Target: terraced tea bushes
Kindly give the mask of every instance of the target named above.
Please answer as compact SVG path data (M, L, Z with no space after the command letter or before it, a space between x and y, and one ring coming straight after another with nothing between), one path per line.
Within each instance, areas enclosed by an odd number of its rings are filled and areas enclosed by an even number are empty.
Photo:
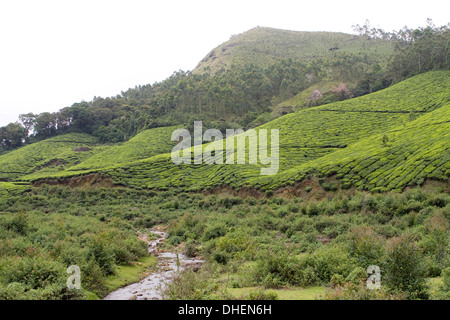
M389 131L382 135L377 135L360 141L343 150L337 151L315 161L287 171L277 176L271 182L266 179L268 188L275 189L289 181L300 181L308 176L315 175L326 177L333 175L340 179L343 187L355 186L361 189L373 191L402 190L405 186L421 184L427 179L447 181L450 173L450 103L405 125ZM383 136L388 137L388 142L383 143Z
M70 171L89 170L114 166L124 163L132 162L137 160L149 158L155 155L170 152L175 144L170 138L173 131L179 127L175 126L170 127L156 128L147 130L142 132L123 144L116 145L103 152L99 153L83 162L69 169Z
M384 90L350 100L302 110L279 118L255 129L279 130L279 152L280 166L277 174L269 177L260 177L260 165L174 165L169 154L159 154L146 159L134 161L158 152L167 152L172 145L169 136L171 128L154 129L137 137L129 142L115 148L113 152L106 151L69 170L50 174L45 178L66 178L96 172L112 178L115 184L140 188L165 189L173 187L193 191L225 186L237 189L247 187L269 191L303 180L316 174L325 177L333 175L342 180L342 187L356 186L367 190L382 191L403 188L408 185L420 183L429 178L444 180L448 177L448 135L448 111L450 77L448 71L437 71L419 75ZM45 177L35 174L21 179L30 181Z
M97 140L93 137L85 134L66 134L68 135L59 136L35 143L10 152L0 156L0 179L13 180L25 175L40 171L44 175L59 171L76 164L98 152L108 148L104 146L96 147Z
M450 86L448 72L432 72L411 79L385 90L370 95L347 101L304 110L284 116L256 129L280 129L280 169L278 174L270 177L259 177L259 166L245 165L207 165L174 166L167 155L162 155L105 173L112 176L115 181L121 184L153 188L166 188L170 186L195 190L206 189L225 185L234 188L246 186L264 190L276 190L284 185L300 181L313 174L328 176L335 174L347 188L354 184L358 187L371 190L380 190L401 189L407 185L420 183L429 178L436 178L444 180L448 173L443 166L448 165L448 126L445 121L449 119L448 106L444 106L444 102L449 101L448 89ZM383 148L382 138L386 134L390 142ZM341 157L347 159L349 165L339 164ZM373 154L385 152L378 160ZM405 161L405 157L409 160L399 167L399 161ZM391 172L393 168L397 170L395 175ZM432 113L424 115L425 110ZM411 118L411 112L417 115ZM435 94L430 95L431 88Z
M30 190L32 188L28 185L23 185L6 182L0 182L0 198L6 199L7 197L12 196L19 195L26 191Z

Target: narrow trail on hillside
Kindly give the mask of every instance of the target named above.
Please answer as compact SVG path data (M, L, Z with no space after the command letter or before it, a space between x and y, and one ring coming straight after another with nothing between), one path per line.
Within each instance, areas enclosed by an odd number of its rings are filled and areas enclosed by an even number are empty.
M189 258L182 254L178 254L179 264L179 268L177 265L177 254L172 252L158 252L158 245L166 239L167 233L157 230L151 230L151 232L160 236L159 238L148 242L148 253L154 255L158 260L158 270L140 281L124 287L112 292L106 296L103 300L163 300L162 294L167 287L168 284L186 268L192 268L194 271L200 268L204 261L200 259Z

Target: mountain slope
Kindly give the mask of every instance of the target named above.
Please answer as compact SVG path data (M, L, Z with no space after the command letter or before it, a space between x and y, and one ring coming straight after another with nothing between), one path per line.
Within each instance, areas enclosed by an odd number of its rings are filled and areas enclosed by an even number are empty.
M376 190L400 189L412 183L418 183L428 178L437 178L443 180L449 174L446 170L449 140L445 132L448 128L448 110L450 81L449 72L441 71L419 75L389 88L369 95L345 101L307 109L281 117L256 129L280 129L280 170L275 176L260 177L260 165L173 165L169 154L163 154L135 162L106 169L97 169L91 168L84 172L72 172L68 170L47 177L62 178L95 172L111 177L116 184L138 187L165 189L171 187L178 187L184 190L199 190L222 186L229 186L233 188L249 187L265 190L273 190L306 178L310 174L315 173L328 176L337 173L345 184ZM415 166L418 160L424 165L429 162L435 166L434 171L429 168L417 175L417 179L404 179L398 180L375 178L370 170L365 170L375 162L379 173L386 169L385 165L399 166L407 164L400 172L407 176L415 175L420 165ZM347 162L353 160L362 163L356 170L346 172L333 167L332 163L339 163L344 168L348 167ZM399 154L405 155L402 161L413 159L403 164L398 164L393 160L402 158ZM381 141L385 134L390 141L384 146ZM378 153L372 155L378 148L387 154L382 157ZM407 143L416 135L421 138L413 143ZM27 180L37 180L37 175L30 175ZM366 161L366 157L372 156L376 158ZM390 152L398 158L386 155ZM440 132L437 137L433 132ZM432 119L439 119L438 123Z
M18 149L0 157L0 164L4 164L5 171L0 173L0 178L10 181L35 179L75 172L82 174L89 171L112 167L151 157L155 155L170 152L175 144L170 138L172 133L178 126L147 129L124 143L113 145L96 145L97 140L91 136L83 134L68 134L49 139ZM76 151L80 148L89 148L84 151Z
M123 163L127 163L138 160L149 158L155 155L170 152L175 145L175 143L170 140L170 135L178 126L155 128L143 131L128 141L122 144L113 146L110 148L93 156L79 164L71 168L70 171L78 171L116 166Z
M25 175L39 171L43 174L48 174L74 165L100 151L108 148L108 146L97 146L97 139L86 134L80 134L68 134L55 137L28 145L0 156L0 180L13 180Z
M201 73L209 69L213 74L222 68L229 69L231 65L242 66L249 63L261 66L266 66L275 61L281 59L292 59L309 60L321 58L331 58L337 54L351 54L364 53L368 55L377 56L381 64L384 64L389 56L393 53L393 44L385 40L373 39L368 39L365 37L357 37L349 34L329 32L305 32L282 30L270 28L257 27L238 35L232 36L230 40L224 43L211 51L198 65L193 71L193 73Z
M353 144L347 148L332 153L316 160L283 172L270 180L266 178L256 179L262 187L266 186L270 189L276 190L281 186L302 180L309 176L330 177L335 175L340 181L344 188L352 186L372 191L383 191L394 190L401 191L405 186L422 184L426 179L433 179L443 181L447 181L450 176L450 102L445 105L415 120L390 130L383 134L374 135ZM383 142L384 137L388 138Z

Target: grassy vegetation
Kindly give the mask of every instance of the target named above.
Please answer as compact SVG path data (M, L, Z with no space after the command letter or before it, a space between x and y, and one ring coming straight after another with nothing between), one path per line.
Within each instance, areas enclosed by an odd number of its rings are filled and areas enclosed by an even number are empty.
M116 267L115 274L108 276L105 280L106 291L111 292L127 285L137 282L141 280L149 273L151 269L155 267L157 263L157 259L153 256L145 256L136 262L132 265L118 266Z
M430 289L430 296L436 299L442 298L441 295L442 289L444 284L443 279L443 277L437 277L435 278L431 278L427 279L427 283Z
M328 32L314 33L255 28L230 40L212 51L192 73L178 72L164 82L128 90L117 97L79 104L55 115L41 114L33 141L64 132L87 132L97 136L79 133L61 135L0 154L0 300L31 299L99 299L111 291L141 279L156 266L156 258L147 255L147 244L138 237L149 228L164 225L169 233L162 247L191 256L202 256L206 261L200 272L186 271L172 282L165 294L168 299L385 299L450 299L450 94L450 71L434 71L421 74L385 89L390 83L383 71L393 50L393 42ZM260 174L261 164L219 165L173 165L170 153L174 145L170 135L180 124L198 117L222 130L228 125L280 130L279 150L280 166L277 174L265 177ZM342 81L355 85L355 95L376 92L348 100L328 93ZM367 268L372 264L381 268L382 289L373 291L366 288ZM67 267L75 264L81 268L82 290L67 290ZM22 145L26 138L18 136L13 139L14 125L8 128L2 141L9 149ZM73 123L51 131L47 124L68 123ZM123 141L139 132L128 142L106 145L99 142ZM311 99L316 89L325 95L319 99ZM226 139L201 146L225 145ZM426 70L443 67L429 65Z
M224 43L213 50L205 57L193 71L195 73L200 73L204 72L205 68L215 72L223 68L227 69L233 65L241 66L250 63L260 66L265 66L279 59L289 59L311 60L319 58L324 58L331 59L338 54L356 54L361 53L376 56L381 64L386 64L388 58L393 52L393 43L377 39L368 40L367 37L356 37L348 34L328 32L302 32L282 30L270 28L256 27L242 34L232 36L230 40ZM336 50L329 50L332 48L340 48Z
M448 174L444 167L448 162L448 138L448 124L444 121L449 117L447 104L449 100L448 90L450 86L448 72L435 72L418 76L385 90L355 99L308 109L284 116L258 128L261 129L280 129L280 171L277 177L258 178L259 168L250 166L207 166L190 168L184 167L173 167L167 157L161 156L130 166L122 174L120 168L110 174L119 181L148 187L173 186L187 187L193 190L225 185L236 187L247 185L264 188L267 180L267 189L275 189L290 181L301 180L301 175L305 173L304 169L296 167L303 164L307 167L312 167L325 161L336 162L342 154L353 152L352 156L373 163L372 169L384 170L383 166L370 160L374 149L382 154L390 152L405 156L415 154L408 162L411 166L419 166L422 161L433 163L438 170L425 169L416 180L399 181L394 185L389 181L379 180L377 186L389 189L401 188L413 182L420 182L420 179L433 178L444 179ZM381 144L379 134L391 135L390 143L385 149ZM294 172L298 175L293 179L280 172L292 168L288 173ZM139 177L150 177L150 183L140 184ZM437 110L423 119L421 113ZM351 148L345 148L359 141L363 141ZM398 174L402 174L404 168L399 168ZM132 177L131 181L126 178L128 173ZM364 171L357 171L359 175L364 175ZM392 161L391 165L396 168L396 163ZM151 176L159 177L157 182ZM254 180L248 179L252 176L257 176ZM366 184L360 179L359 184ZM429 151L434 148L434 152Z
M159 192L121 188L74 188L44 185L22 194L0 197L0 294L2 298L15 299L23 297L26 292L33 299L81 299L101 297L111 290L141 277L147 266L153 266L156 260L146 257L146 245L138 239L137 231L163 224L168 225L169 237L164 246L172 250L181 250L206 257L207 263L201 272L180 280L175 284L189 287L184 298L209 299L251 293L250 298L260 297L261 293L247 288L262 287L275 290L278 298L311 298L324 290L317 287L330 287L337 276L351 284L369 264L381 266L385 288L401 287L406 296L422 298L441 294L443 289L427 289L425 278L444 277L443 270L449 266L449 251L450 197L436 189L414 189L401 193L373 194L361 192L328 194L322 200L277 197L269 198L238 197L224 193L216 195L177 193L173 191ZM76 293L65 290L65 268L72 264L78 264L82 271L82 286L85 291ZM394 266L402 263L422 281L412 288L402 274L398 275ZM392 248L405 248L406 256L397 257ZM28 277L29 270L42 270L36 276ZM170 298L178 298L177 289L172 289Z
M109 201L102 200L102 195L107 192L98 190L92 194L83 190L74 191L69 188L45 188L17 195L1 196L0 208L0 299L74 299L101 296L124 281L134 280L145 267L154 264L154 258L141 259L146 256L147 244L137 238L137 229L123 219L117 217L118 211L114 209L114 201L120 198L120 194L110 195ZM67 277L66 268L74 263L82 269L82 292L67 290L66 285ZM120 269L119 266L128 265L139 260L143 265ZM133 212L132 205L129 205L129 212ZM99 211L106 215L100 215Z
M85 134L68 134L41 141L0 156L0 164L4 166L0 174L0 179L11 180L29 180L30 176L34 178L51 176L66 171L83 172L87 169L106 168L150 157L158 154L170 152L175 144L170 138L177 126L168 127L149 129L137 135L125 143L113 145L98 145L96 138Z
M326 292L326 288L318 286L319 287L299 288L272 289L269 291L277 295L278 300L315 300L317 299ZM258 287L249 287L245 288L231 288L226 291L234 298L237 299L244 300L249 297L250 293L258 290Z
M181 292L188 298L196 299L229 298L250 298L260 294L271 295L274 290L279 299L290 298L308 298L343 299L389 299L436 298L446 292L440 283L431 287L426 279L442 275L449 263L449 195L435 190L414 189L403 193L392 193L376 195L358 192L348 195L341 194L329 195L323 199L306 201L301 198L240 198L223 194L204 197L195 196L188 199L200 200L199 207L185 207L181 196L178 209L185 214L170 225L168 243L173 245L194 246L200 254L207 257L207 263L203 271L195 276L188 274L171 287L169 298L179 299ZM361 283L367 279L366 268L370 265L379 265L382 271L382 291L371 292ZM261 287L270 290L264 293L255 292Z
M340 83L336 81L323 81L307 88L291 98L278 104L272 108L272 115L276 118L284 114L294 112L312 106L314 101L312 97L315 90L317 90L322 94L332 93L333 87L337 87Z

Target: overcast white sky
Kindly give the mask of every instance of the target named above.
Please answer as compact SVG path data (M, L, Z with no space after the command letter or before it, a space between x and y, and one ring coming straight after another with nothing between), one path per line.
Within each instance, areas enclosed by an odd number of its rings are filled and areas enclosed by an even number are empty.
M351 33L353 24L362 24L368 18L373 26L379 26L386 30L397 30L406 25L410 27L424 26L427 18L432 18L435 24L440 26L449 23L450 4L446 0L408 1L378 0L374 1L319 0L311 1L278 0L274 1L232 0L221 1L209 0L174 0L154 1L132 0L58 0L0 0L0 126L17 120L19 114L30 112L56 111L81 100L91 101L94 96L113 96L128 88L165 79L176 70L192 70L211 49L229 39L231 35L241 33L256 26L261 26L301 31L335 31Z

